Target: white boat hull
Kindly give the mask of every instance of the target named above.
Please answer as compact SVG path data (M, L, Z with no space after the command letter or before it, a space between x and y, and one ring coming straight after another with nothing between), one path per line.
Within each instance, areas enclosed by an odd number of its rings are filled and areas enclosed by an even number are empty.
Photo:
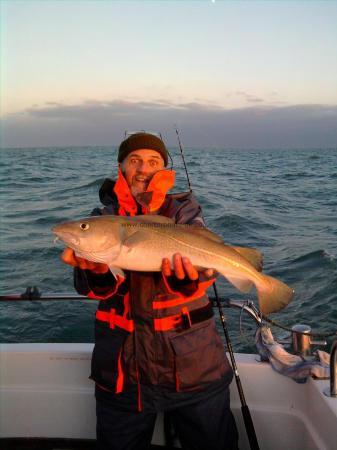
M92 344L1 344L0 360L0 438L25 438L30 437L43 438L95 439L95 415L94 384L89 378ZM299 384L273 371L269 364L257 362L256 355L236 354L237 363L247 403L251 412L261 450L337 450L337 399L326 397L322 391L329 385L328 380L314 380L310 378L305 384ZM231 404L238 425L240 437L239 445L241 450L250 449L241 415L241 406L234 380L231 387ZM154 444L164 444L161 416L159 417L153 439Z

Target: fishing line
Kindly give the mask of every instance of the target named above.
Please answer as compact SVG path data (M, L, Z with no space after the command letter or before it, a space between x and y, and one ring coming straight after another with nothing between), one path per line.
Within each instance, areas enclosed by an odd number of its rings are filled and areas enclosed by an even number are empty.
M335 332L330 333L326 334L311 332L306 332L296 331L297 334L305 335L306 336L310 336L318 338L325 338L337 335L337 331ZM262 316L263 320L264 320L272 325L289 332L294 332L291 328L284 326L270 318L269 317L262 314Z
M240 378L235 359L231 341L228 330L225 316L223 312L216 285L214 281L213 286L216 302L219 313L220 318L225 336L227 346L230 357L236 383L241 403L241 410L251 450L259 450L259 447L255 430L249 408L246 402ZM184 165L188 183L190 192L192 193L191 185L183 152L178 130L175 125L175 130L178 138L178 142L182 158ZM204 222L205 222L204 216L203 218Z

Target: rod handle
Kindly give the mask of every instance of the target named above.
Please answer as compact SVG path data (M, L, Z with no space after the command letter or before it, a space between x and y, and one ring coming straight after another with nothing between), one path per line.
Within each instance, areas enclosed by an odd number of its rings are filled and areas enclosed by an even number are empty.
M251 450L260 450L257 439L250 411L247 405L243 405L241 408L242 413L248 438Z

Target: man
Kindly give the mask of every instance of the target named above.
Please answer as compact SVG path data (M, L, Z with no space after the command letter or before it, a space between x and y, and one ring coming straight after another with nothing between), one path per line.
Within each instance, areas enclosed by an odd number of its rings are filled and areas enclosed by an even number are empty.
M229 387L232 377L232 370L227 360L220 337L216 331L212 308L205 293L206 289L214 282L214 274L211 269L199 273L189 259L177 253L170 262L163 254L162 273L126 272L125 277L118 275L114 278L107 265L88 261L75 255L72 249L66 248L62 256L64 262L75 267L74 275L75 287L79 293L100 300L96 314L95 331L95 345L93 353L91 377L96 383L97 441L99 450L144 450L149 448L157 412L162 411L168 412L184 449L212 450L237 449L237 433L235 423L229 408ZM110 214L129 215L157 214L173 218L176 223L203 225L200 207L191 194L166 194L174 183L174 171L165 169L168 162L168 154L163 141L156 136L146 133L137 133L130 136L121 143L118 154L119 170L117 182L106 180L100 191L100 197L104 207L93 211L94 215Z

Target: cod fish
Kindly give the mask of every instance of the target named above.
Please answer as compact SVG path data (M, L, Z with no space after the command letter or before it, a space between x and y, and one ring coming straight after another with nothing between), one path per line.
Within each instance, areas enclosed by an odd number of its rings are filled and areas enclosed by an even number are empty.
M52 231L68 246L72 248L77 256L82 257L88 260L107 264L115 277L119 275L123 276L123 269L137 271L161 271L162 259L166 257L172 259L173 255L178 252L190 259L193 265L200 269L213 269L218 272L239 290L246 293L255 285L261 312L265 314L276 312L283 308L291 301L294 291L281 281L261 273L262 265L262 254L254 249L226 245L220 237L209 230L199 226L175 224L171 218L155 215L151 215L130 217L106 215L67 222L53 227Z

